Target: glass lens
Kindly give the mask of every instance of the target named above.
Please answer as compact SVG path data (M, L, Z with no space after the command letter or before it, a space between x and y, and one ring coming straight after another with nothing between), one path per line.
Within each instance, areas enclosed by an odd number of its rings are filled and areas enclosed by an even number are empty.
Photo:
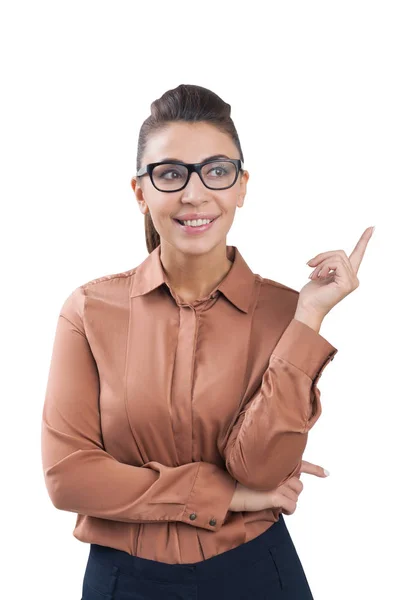
M218 189L227 187L233 184L236 176L236 167L233 163L221 160L217 160L206 164L202 167L201 172L204 181L206 185L214 189Z
M153 170L153 178L155 186L160 190L171 191L181 188L186 182L188 174L187 168L181 165L173 164L163 164L156 166Z

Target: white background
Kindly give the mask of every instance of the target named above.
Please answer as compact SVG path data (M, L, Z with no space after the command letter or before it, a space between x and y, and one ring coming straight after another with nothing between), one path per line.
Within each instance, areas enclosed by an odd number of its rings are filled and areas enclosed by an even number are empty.
M376 226L359 271L360 286L329 313L319 332L340 351L319 380L323 412L311 434L303 457L332 471L327 479L302 474L304 486L295 514L285 518L316 600L398 598L398 541L399 537L398 484L399 350L398 215L400 183L399 3L384 1L223 2L43 1L2 3L0 11L1 93L1 234L2 456L2 524L2 597L79 600L89 547L71 536L77 515L56 510L47 494L41 469L40 422L53 339L60 305L75 287L97 277L130 269L147 258L143 220L129 183L135 171L138 132L152 101L183 82L209 87L231 105L250 177L244 207L238 210L226 242L237 246L254 272L300 290L311 270L305 262L321 251L344 249L349 255L365 228Z

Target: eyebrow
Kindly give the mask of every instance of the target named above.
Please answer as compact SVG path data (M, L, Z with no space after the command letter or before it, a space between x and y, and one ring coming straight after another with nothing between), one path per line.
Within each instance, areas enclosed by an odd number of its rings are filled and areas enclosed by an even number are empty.
M200 161L198 162L204 162L210 160L215 160L221 158L225 158L227 159L231 158L226 155L222 154L217 154L219 155L215 155L207 157ZM171 161L186 162L177 158L168 157L164 158L157 162L166 162Z

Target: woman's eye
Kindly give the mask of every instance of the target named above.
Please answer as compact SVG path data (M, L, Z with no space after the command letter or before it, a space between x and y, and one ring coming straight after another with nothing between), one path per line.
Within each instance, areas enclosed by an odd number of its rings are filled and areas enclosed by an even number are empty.
M181 174L177 171L173 170L169 170L162 173L161 177L168 179L174 178L176 177L165 177L170 174L171 175L176 175L178 178L180 175Z
M217 177L222 176L226 174L226 172L223 168L219 167L215 167L209 171L209 175L212 171L219 171L219 173L217 173Z

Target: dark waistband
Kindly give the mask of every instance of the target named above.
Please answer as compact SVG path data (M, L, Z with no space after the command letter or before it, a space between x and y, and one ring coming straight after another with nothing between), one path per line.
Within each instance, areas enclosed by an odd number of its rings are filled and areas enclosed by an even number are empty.
M195 572L197 577L210 578L219 574L226 569L244 568L262 557L268 547L280 544L290 538L283 516L280 512L278 521L257 537L239 546L207 559L194 563L171 564L135 556L120 550L91 543L89 559L93 557L97 562L117 566L120 570L135 576L162 581L184 581L186 573L189 578Z

